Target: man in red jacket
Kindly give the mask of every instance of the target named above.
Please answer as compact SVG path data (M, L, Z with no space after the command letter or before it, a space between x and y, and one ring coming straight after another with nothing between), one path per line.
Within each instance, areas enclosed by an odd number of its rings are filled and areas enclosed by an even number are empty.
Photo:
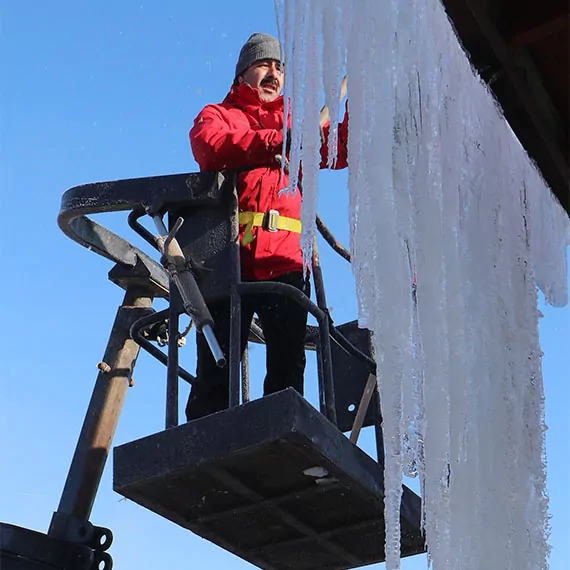
M275 156L283 152L284 101L281 93L284 80L279 41L268 34L257 33L252 35L242 47L236 67L234 83L229 93L221 104L206 106L197 117L190 132L191 145L196 160L203 171L235 170L240 172L238 178L239 210L242 280L247 281L273 281L293 285L310 296L309 280L304 279L300 235L301 193L278 193L288 183ZM266 341L266 375L264 383L264 396L291 386L302 395L305 364L304 340L308 313L293 301L282 296L268 294L242 297L242 354L247 341L254 312L258 315ZM190 420L227 408L229 399L228 368L217 367L202 336L198 335L197 383L193 385L186 409L186 417ZM227 355L229 342L229 300L210 304L209 308L215 321L215 332L223 350ZM339 128L339 152L335 168L347 167L347 151L348 119L347 115ZM322 167L326 166L328 124L324 129L325 140L322 151Z

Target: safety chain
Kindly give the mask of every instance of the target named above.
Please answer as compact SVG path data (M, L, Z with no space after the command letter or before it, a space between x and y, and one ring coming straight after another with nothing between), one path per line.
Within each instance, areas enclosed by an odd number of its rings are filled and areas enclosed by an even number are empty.
M186 343L186 337L190 332L193 327L193 322L191 319L188 325L183 332L178 334L178 347L183 347ZM156 338L157 343L160 347L164 347L168 345L169 342L168 329L166 326L164 336L157 335L157 340ZM167 324L168 322L168 318L165 322Z

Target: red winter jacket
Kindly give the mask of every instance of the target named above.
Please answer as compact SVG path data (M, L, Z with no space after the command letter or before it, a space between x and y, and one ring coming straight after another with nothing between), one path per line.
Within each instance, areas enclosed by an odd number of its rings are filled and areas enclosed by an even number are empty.
M239 170L254 167L238 175L239 211L267 212L272 209L279 211L280 215L300 220L301 200L300 192L278 194L279 190L287 185L287 176L282 177L280 165L275 161L275 155L282 153L283 137L284 104L282 96L271 102L264 102L260 99L258 90L244 83L240 86L234 86L221 104L206 106L196 118L190 133L191 146L196 160L203 171ZM253 241L244 247L242 240L245 226L240 226L241 260L242 276L247 279L262 280L274 278L291 271L302 271L302 254L300 246L300 234L283 230L270 232L260 227L253 227ZM348 116L346 114L343 121L339 126L339 151L336 164L337 169L347 167ZM325 140L321 153L322 160L321 167L325 167L327 162L326 143L329 127L328 123L324 128Z

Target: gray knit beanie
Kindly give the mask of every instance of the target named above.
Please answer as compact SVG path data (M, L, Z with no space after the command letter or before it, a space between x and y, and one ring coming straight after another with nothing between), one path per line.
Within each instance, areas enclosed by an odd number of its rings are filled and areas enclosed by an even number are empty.
M278 39L268 34L262 33L253 33L241 49L238 61L236 67L236 71L235 76L236 78L249 68L254 62L264 59L271 59L281 61L281 51Z

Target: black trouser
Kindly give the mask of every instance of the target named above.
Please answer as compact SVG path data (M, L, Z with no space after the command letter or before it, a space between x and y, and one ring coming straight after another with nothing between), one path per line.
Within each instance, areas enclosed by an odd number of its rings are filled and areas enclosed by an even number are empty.
M266 341L266 375L264 383L264 396L292 386L303 396L304 372L306 362L304 342L307 320L307 311L294 301L282 295L267 293L269 294L244 295L241 299L241 341L240 354L243 354L248 339L250 326L254 313L257 313ZM202 334L197 334L197 382L193 384L186 408L187 421L225 409L229 406L229 365L222 368L218 367ZM209 304L209 308L215 322L214 331L224 353L229 358L230 314L230 303L228 299ZM308 280L304 280L301 272L291 272L270 281L293 285L310 296L310 285Z

